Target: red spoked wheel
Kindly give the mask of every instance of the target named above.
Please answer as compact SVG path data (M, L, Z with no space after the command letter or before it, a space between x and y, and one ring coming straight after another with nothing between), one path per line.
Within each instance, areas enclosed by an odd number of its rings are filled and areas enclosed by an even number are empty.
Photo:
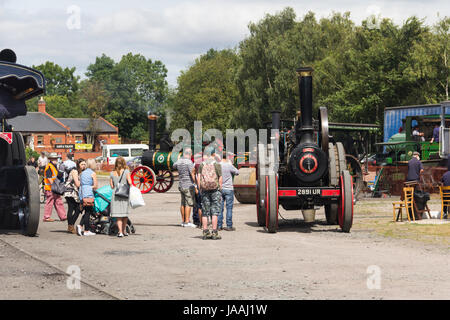
M352 177L348 170L343 170L340 179L340 186L341 198L339 202L338 211L338 221L341 228L343 232L349 232L352 226L353 218L353 188Z
M137 187L143 194L149 192L154 188L156 180L155 174L152 169L146 166L138 166L133 170L131 174L131 178L133 186Z
M166 192L172 187L174 180L172 172L169 170L159 170L158 174L156 178L156 182L154 188L155 192L162 193Z

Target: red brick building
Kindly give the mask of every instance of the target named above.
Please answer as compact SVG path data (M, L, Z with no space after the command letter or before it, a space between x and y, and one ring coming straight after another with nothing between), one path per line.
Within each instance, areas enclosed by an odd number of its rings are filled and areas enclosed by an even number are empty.
M118 128L113 125L103 118L96 119L95 128L96 133L93 137L92 149L86 149L89 138L92 135L89 129L90 119L86 118L55 118L46 112L46 107L45 102L42 97L38 104L38 112L28 112L26 116L20 116L9 120L8 123L13 126L14 130L22 133L26 145L39 153L43 151L50 153L55 152L59 154L64 160L67 153L73 153L76 159L81 157L86 159L101 156L101 146L104 144L117 144L121 142L118 133Z

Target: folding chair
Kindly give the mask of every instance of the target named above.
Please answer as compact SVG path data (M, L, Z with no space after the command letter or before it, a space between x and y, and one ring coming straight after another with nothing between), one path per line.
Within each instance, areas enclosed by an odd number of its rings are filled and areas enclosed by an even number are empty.
M450 186L440 186L439 189L440 189L441 205L441 221L443 218L444 212L444 208L448 209L447 210L447 216L449 212L450 202Z
M404 210L405 208L408 219L408 221L411 221L410 214L411 211L412 220L415 221L414 210L414 199L413 201L414 193L414 187L404 187L403 189L403 193L404 197L402 201L393 202L393 216L394 222L398 221L399 216L400 217L400 221L403 221L403 208ZM398 210L398 214L396 218L395 211Z

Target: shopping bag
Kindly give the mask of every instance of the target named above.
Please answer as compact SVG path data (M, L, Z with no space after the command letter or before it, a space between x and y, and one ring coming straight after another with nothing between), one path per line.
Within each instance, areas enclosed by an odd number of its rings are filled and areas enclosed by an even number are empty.
M145 203L141 193L140 189L134 186L130 186L129 197L129 201L131 208L135 209L142 206L145 206Z

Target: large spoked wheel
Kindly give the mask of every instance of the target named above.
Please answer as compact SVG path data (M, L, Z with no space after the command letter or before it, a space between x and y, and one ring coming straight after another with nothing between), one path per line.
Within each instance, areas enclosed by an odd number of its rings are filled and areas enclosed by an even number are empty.
M168 191L172 186L174 181L173 173L169 170L159 170L158 174L156 178L156 182L154 187L154 191L159 193L163 193Z
M355 203L358 199L360 194L364 187L364 183L361 165L360 164L358 160L353 156L347 154L346 157L347 169L350 173L352 177L353 185L354 199Z
M279 207L278 194L278 176L274 173L270 173L266 178L266 228L269 233L273 233L277 232L278 226L278 211Z
M266 155L266 150L264 144L258 144L257 161L256 172L257 176L256 185L256 199L257 217L257 221L259 226L266 226L266 209L265 205L266 189L266 181L265 176L263 173L262 167L264 164L261 159L265 159Z
M329 159L329 178L330 186L336 187L339 186L339 163L340 162L336 161L338 156L336 148L334 144L329 143L328 153ZM324 206L327 224L332 225L338 225L338 203L331 203Z
M131 174L131 178L133 186L137 187L141 192L142 194L150 192L153 188L155 184L156 180L155 174L152 169L146 166L139 166L133 170Z
M352 226L353 218L353 187L352 178L348 170L343 170L340 179L340 186L341 198L339 202L338 216L339 224L343 232L349 232Z
M25 184L23 197L26 204L23 210L23 217L22 226L25 235L30 236L35 236L39 225L40 215L39 187L38 182L38 176L36 171L34 167L28 166L24 166L25 171L27 180Z

